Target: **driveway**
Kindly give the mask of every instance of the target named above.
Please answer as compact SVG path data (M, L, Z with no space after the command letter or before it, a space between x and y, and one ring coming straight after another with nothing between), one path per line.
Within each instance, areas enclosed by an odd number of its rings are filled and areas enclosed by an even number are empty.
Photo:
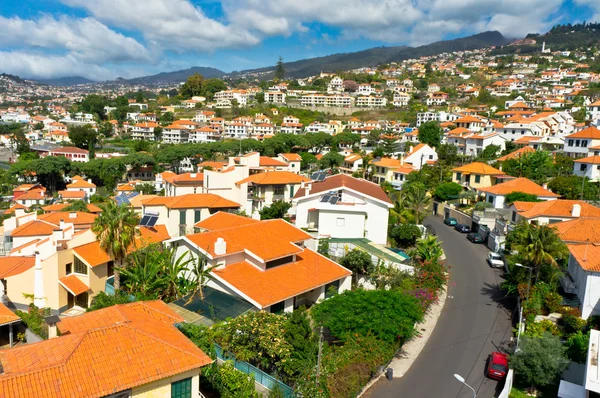
M453 377L456 372L465 378L467 383L475 389L479 398L488 398L497 396L502 387L496 382L483 376L487 358L490 353L504 347L510 340L512 331L511 320L514 305L500 290L499 285L503 280L501 270L490 268L485 261L488 251L484 245L471 243L466 239L466 235L455 231L453 227L444 225L441 219L431 216L424 222L431 224L436 230L438 238L442 241L451 275L446 303L435 328L426 345L407 373L401 378L390 381L383 378L365 395L372 398L413 397L444 398L473 397L472 392Z

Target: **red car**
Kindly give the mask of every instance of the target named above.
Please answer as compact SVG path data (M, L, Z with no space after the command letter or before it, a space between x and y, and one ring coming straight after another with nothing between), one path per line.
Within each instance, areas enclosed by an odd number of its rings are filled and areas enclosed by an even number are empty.
M493 352L490 356L488 361L486 373L487 377L497 380L501 380L505 377L508 370L508 355L498 352Z

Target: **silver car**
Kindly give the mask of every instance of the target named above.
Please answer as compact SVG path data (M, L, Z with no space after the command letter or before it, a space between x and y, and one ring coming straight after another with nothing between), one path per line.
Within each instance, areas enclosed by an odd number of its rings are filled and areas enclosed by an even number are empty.
M488 254L487 261L488 263L491 267L500 268L504 267L504 262L500 254L493 252L489 252Z

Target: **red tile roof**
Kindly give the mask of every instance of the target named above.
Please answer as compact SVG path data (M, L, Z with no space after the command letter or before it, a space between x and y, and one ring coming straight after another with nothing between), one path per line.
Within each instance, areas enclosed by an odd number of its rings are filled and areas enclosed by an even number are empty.
M0 279L4 279L8 277L20 274L34 267L35 263L35 257L31 256L8 256L0 257Z
M311 195L345 187L389 204L392 203L388 196L379 185L363 179L356 178L343 174L339 174L328 177L323 181L319 182L313 182L310 191L307 195ZM299 189L297 193L295 194L294 199L307 196L306 189Z
M59 283L64 287L72 294L75 296L90 290L90 287L85 284L80 278L76 276L76 275L72 274L65 277L59 279Z
M310 182L311 180L307 178L292 172L286 171L272 171L269 172L253 174L246 178L236 183L238 185L245 183L251 183L257 185L271 185L294 184L299 184L303 182Z
M114 306L75 317L63 318L58 325L62 335L56 338L7 350L0 351L0 359L3 369L0 379L0 396L27 398L50 397L101 397L147 384L208 365L213 361L178 330L173 324L184 321L162 302L146 302Z
M516 178L493 186L479 189L481 191L496 195L507 195L513 192L521 192L541 197L557 197L560 196L546 189L532 181L526 178Z
M0 326L1 326L13 323L20 322L21 318L3 304L0 303Z
M59 227L51 223L46 222L41 220L32 220L14 229L11 233L11 237L41 236L52 235L53 231L59 230Z
M584 244L568 244L567 246L571 254L576 260L579 265L585 270L595 272L600 272L600 246L596 243L586 243Z
M229 228L243 225L254 224L261 222L250 218L226 212L219 211L208 218L204 220L200 221L194 225L195 227L210 231L215 230Z
M189 194L170 197L156 197L143 202L143 206L165 206L172 209L197 208L239 208L240 204L237 203L224 198L215 194L202 193L204 194Z

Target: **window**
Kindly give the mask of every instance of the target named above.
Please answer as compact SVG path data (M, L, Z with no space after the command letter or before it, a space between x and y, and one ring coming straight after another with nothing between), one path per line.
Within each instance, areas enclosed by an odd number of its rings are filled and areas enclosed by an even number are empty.
M72 273L73 271L73 267L72 269L73 264L71 263L67 263L66 266L66 275L68 275Z
M339 292L339 287L340 281L338 280L325 285L325 298L328 298Z
M494 197L492 196L488 196L488 202L493 204Z
M575 142L571 139L569 140L568 141L568 146L573 146L573 142Z
M457 172L456 175L456 180L459 181L462 179L462 174L459 172Z
M196 223L200 221L201 219L201 210L195 210L194 213L194 223Z
M480 183L480 177L481 177L480 175L476 175L475 178L475 183Z
M580 170L582 171L586 171L587 169L587 164L581 164L580 166Z
M285 307L285 302L284 301L271 305L270 310L271 313L278 314L283 312ZM173 398L173 395L172 396Z
M88 269L87 265L82 262L78 257L75 257L74 260L74 271L75 273L87 275L88 273Z
M171 398L192 398L192 378L188 378L172 383L171 384Z
M274 194L277 195L284 195L284 190L285 186L283 185L275 185L274 188Z
M586 140L582 140L581 142L581 146L583 147L587 147L588 143L588 141Z
M575 146L578 147L580 146L580 140L575 140Z
M293 262L294 260L294 256L292 255L293 256L288 256L274 260L266 262L266 269L268 269L281 265Z
M336 226L339 227L345 227L345 218L336 218Z
M185 225L186 223L186 210L180 210L179 214L180 218L179 223L181 225Z

